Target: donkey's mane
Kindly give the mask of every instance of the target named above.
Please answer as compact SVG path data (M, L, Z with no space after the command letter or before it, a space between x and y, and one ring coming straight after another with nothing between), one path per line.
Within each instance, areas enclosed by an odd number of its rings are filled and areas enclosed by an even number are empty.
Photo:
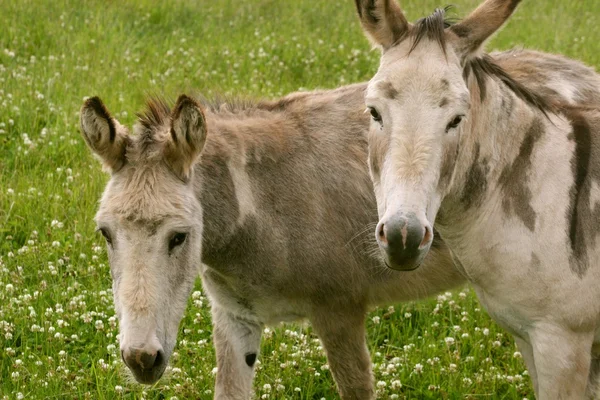
M248 98L235 97L217 94L210 99L200 95L195 95L194 98L204 107L205 111L221 116L232 115L250 115L256 112L266 111L270 112L275 111L283 111L291 104L300 98L299 96L291 97L287 96L280 99L271 101L267 100L256 100ZM162 128L170 119L172 111L172 105L174 102L162 96L151 95L146 102L146 106L144 111L136 114L139 124L142 128L142 133L153 134L158 128Z
M484 54L483 56L471 59L467 61L464 67L463 74L465 81L468 79L471 73L474 75L480 94L481 101L485 100L486 92L486 77L496 77L518 97L533 107L538 109L547 116L547 112L554 110L555 105L544 97L536 92L530 89L510 76L510 74L497 64L493 60L488 54Z
M463 71L463 76L466 82L472 72L479 88L481 102L485 99L486 93L486 78L491 77L495 77L506 86L518 97L533 107L538 109L546 115L550 111L554 109L553 104L542 96L535 92L516 80L493 60L489 55L485 54L481 56L469 59L465 63ZM413 51L424 38L437 42L441 49L446 53L446 29L453 25L457 20L447 17L445 13L453 7L447 6L443 8L438 8L429 16L422 18L415 22L410 30L408 35L413 41L410 49L409 54Z
M264 111L270 112L275 111L283 111L292 103L298 99L298 97L285 97L274 101L262 100L254 100L246 98L240 98L221 95L216 95L210 99L196 94L194 98L204 107L205 111L224 117L241 117ZM173 106L174 102L164 97L157 95L152 95L147 98L144 111L136 114L140 128L139 132L139 136L136 141L139 144L156 142L156 133L164 128L170 121Z

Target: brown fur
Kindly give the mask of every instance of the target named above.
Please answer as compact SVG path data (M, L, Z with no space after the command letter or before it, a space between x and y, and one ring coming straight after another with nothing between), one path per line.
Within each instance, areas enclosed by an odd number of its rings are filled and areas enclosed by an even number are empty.
M371 306L421 298L460 284L465 280L452 265L451 257L437 234L430 254L418 271L395 274L384 269L375 248L373 230L377 217L373 188L367 172L367 129L370 119L364 112L363 98L366 84L357 84L334 90L294 94L275 101L251 102L233 106L197 104L204 112L207 134L202 154L196 158L190 179L186 184L163 163L166 143L174 140L171 134L172 111L168 103L154 99L141 119L127 147L127 166L113 174L115 188L108 189L102 203L106 213L138 223L156 236L156 226L190 207L183 198L173 197L173 188L188 187L200 205L203 223L201 259L203 283L212 303L214 338L218 359L217 393L228 398L248 398L251 385L251 369L246 363L246 354L257 352L263 324L274 324L286 320L308 318L322 340L333 375L344 399L371 399L374 393L364 327L364 315ZM543 86L542 71L521 77L521 81ZM239 181L248 183L253 199L244 198ZM181 270L170 285L177 287L185 279ZM93 132L84 130L84 136L93 136Z
M526 227L533 232L535 228L536 214L530 203L532 195L530 189L527 185L527 176L531 167L533 149L537 141L541 139L544 132L543 123L539 120L534 120L526 134L520 147L519 153L512 163L504 168L500 176L498 181L504 193L502 204L504 211L508 214L515 213L523 222Z

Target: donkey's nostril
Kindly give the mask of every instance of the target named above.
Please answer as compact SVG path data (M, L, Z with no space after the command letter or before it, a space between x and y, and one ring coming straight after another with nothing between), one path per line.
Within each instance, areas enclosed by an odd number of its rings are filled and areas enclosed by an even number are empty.
M421 242L419 246L419 249L421 249L425 247L430 243L433 238L433 236L432 229L428 226L427 225L423 228L425 228L425 233Z
M143 369L150 369L154 367L156 362L157 356L158 353L152 353L138 352L137 355L137 365Z
M387 240L385 232L385 226L383 223L379 223L377 227L377 239L383 244L387 244Z
M163 352L159 350L157 353L153 366L154 367L159 367L161 364L162 366L164 355L163 357Z

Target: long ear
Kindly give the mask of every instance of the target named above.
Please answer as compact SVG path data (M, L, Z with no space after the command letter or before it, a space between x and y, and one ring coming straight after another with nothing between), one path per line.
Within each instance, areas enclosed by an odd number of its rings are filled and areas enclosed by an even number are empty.
M403 38L410 28L410 25L405 17L396 0L355 0L356 5L360 21L367 36L373 42L378 45L382 46L383 50L386 50Z
M80 111L80 128L82 135L90 149L102 162L105 170L111 173L114 173L121 169L126 162L125 150L130 139L126 129L120 125L118 121L112 117L103 103L98 97L93 97L86 100Z
M206 119L201 107L194 99L185 95L181 95L178 99L172 114L171 120L170 137L166 145L165 152L165 159L167 163L173 171L181 180L186 181L189 179L194 163L201 153L205 143L207 134Z
M503 25L511 15L521 0L486 0L464 20L449 29L459 37L458 46L458 51L465 57L479 50L487 39Z

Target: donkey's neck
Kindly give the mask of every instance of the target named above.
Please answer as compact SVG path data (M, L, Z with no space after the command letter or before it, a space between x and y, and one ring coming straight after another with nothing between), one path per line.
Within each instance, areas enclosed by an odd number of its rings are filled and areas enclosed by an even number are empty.
M459 236L468 231L469 224L481 222L482 215L490 214L507 205L501 201L503 195L493 195L518 181L526 181L533 147L541 134L547 117L542 110L522 99L505 84L493 77L485 76L485 89L480 87L475 78L469 79L472 107L468 120L461 131L460 147L450 192L442 203L437 224L444 237ZM533 222L523 216L523 220L530 229ZM481 90L485 90L485 96L481 95Z
M225 247L233 235L243 226L246 219L255 213L258 201L253 190L254 185L247 171L247 165L258 162L275 161L284 155L290 138L283 133L289 132L291 128L278 112L268 115L262 112L254 115L241 115L236 118L229 116L223 118L217 114L207 115L207 122L211 127L202 157L197 169L200 176L198 180L198 196L201 200L203 211L203 260L209 261L213 253Z
M298 181L316 180L315 170L320 168L317 154L321 151L327 153L325 142L357 143L361 140L365 141L369 118L363 113L366 82L331 90L291 94L277 101L266 103L259 103L256 107L238 112L207 112L207 123L209 130L204 151L196 168L197 194L203 209L203 262L223 264L229 261L234 262L236 252L229 248L242 240L245 247L249 246L247 237L256 237L258 229L266 235L275 228L266 220L299 211L294 209L279 209L280 200L271 198L293 195L300 198L307 193L293 193L303 187ZM288 180L290 187L289 193L271 193L269 181ZM305 172L290 169L289 159L305 160ZM345 123L358 128L364 126L364 137L356 137L363 129L344 130L344 135L339 135L340 129Z

